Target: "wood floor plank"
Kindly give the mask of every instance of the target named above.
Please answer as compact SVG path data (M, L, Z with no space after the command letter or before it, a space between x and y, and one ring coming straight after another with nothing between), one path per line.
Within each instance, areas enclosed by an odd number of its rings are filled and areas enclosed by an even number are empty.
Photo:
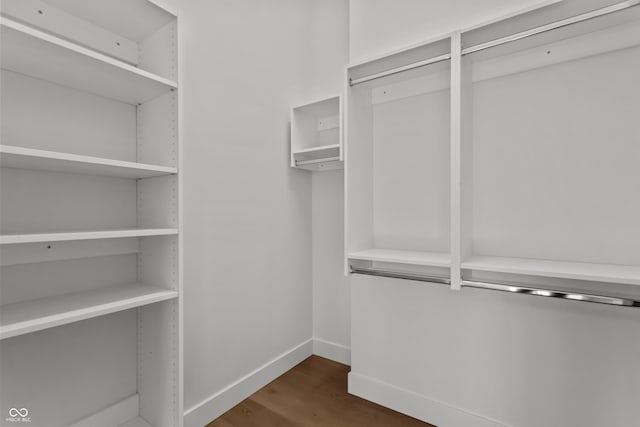
M348 366L316 356L312 356L264 387L217 419L211 422L207 427L425 427L433 426L352 395L347 393L347 382Z

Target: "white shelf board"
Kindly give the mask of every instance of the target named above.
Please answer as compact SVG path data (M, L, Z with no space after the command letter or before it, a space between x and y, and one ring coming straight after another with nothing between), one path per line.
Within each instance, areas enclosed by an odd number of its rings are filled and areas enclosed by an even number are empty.
M340 148L340 144L330 144L332 145L327 145L298 150L293 152L293 155L314 153L326 151L333 151Z
M154 427L142 418L138 416L138 417L135 418L126 422L126 423L120 425L119 427Z
M174 228L123 228L121 229L98 230L84 231L70 231L64 232L42 233L4 234L0 235L0 244L14 244L27 243L50 242L67 241L90 240L133 237L145 237L150 236L173 235L178 234L178 230Z
M2 68L32 77L133 104L143 103L178 87L175 82L153 74L107 56L3 17L0 18L2 45Z
M79 155L4 145L0 145L0 167L72 173L86 174L127 178L146 178L173 174L177 174L177 168L108 159Z
M0 306L0 340L37 331L116 312L178 297L177 291L136 283L92 290L27 301L8 304Z
M556 261L522 258L483 256L474 256L462 263L462 268L480 271L515 274L590 281L635 285L640 285L640 266L632 266Z
M347 256L351 260L383 262L410 265L414 265L436 267L442 267L449 268L451 264L451 257L449 253L433 252L411 251L372 248L365 250L351 253Z
M328 160L318 159L323 160L315 163L308 164L296 165L295 168L302 169L314 172L318 172L343 169L344 167L344 162L339 160L332 160L326 159Z

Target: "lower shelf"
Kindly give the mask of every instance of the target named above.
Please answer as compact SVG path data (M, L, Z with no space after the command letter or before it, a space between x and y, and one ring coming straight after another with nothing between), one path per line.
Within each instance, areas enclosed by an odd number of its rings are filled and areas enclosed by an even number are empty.
M448 253L434 252L410 251L382 249L373 248L352 253L347 256L351 260L381 262L409 265L450 268L451 263L451 258Z
M139 411L139 395L135 394L78 421L68 427L89 427L102 426L125 427L151 427L153 426L138 415Z
M474 256L462 263L462 268L471 270L500 273L515 274L567 279L601 282L634 285L640 285L640 266L631 266L557 261L520 258L481 256Z
M178 230L173 228L141 228L134 227L130 228L83 231L77 231L42 233L25 233L17 234L13 233L0 235L0 244L12 244L67 241L90 240L135 237L145 237L150 236L173 235L178 234Z
M0 339L4 339L91 318L129 309L178 297L177 291L138 283L133 284L122 285L27 301L7 304L0 306Z
M152 427L151 425L142 418L141 417L137 417L125 423L120 425L120 427Z

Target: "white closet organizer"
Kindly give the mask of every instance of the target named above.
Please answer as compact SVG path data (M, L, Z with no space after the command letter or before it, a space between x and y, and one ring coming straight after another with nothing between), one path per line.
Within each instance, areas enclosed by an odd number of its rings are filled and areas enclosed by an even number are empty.
M147 0L114 0L95 2L68 0L4 0L0 18L2 53L2 127L0 201L0 363L2 395L0 414L7 414L11 408L27 408L32 426L182 426L181 367L180 177L177 78L177 16Z
M462 35L462 103L471 106L462 117L463 129L468 129L462 142L463 157L468 158L466 186L462 200L467 232L464 236L462 266L466 278L487 276L530 283L540 282L538 277L558 279L573 286L581 281L600 282L595 288L611 287L616 284L640 285L640 197L634 197L640 177L640 132L635 124L640 105L640 9L635 2L588 4L576 1L550 7L467 33ZM541 26L547 31L501 44L499 38L506 37Z
M358 271L362 260L378 265L378 273L390 264L401 273L415 273L414 265L446 266L454 290L465 286L585 300L592 294L637 297L640 281L640 197L634 197L640 177L640 132L635 124L640 105L640 1L566 1L372 61L349 68L347 156L347 262ZM547 291L573 289L585 291L584 295ZM445 67L448 52L451 58L450 77ZM442 124L451 122L450 135ZM446 92L446 99L437 100L438 94ZM445 115L450 104L451 118Z
M374 264L379 267L400 266L404 270L427 271L436 276L449 277L450 255L450 39L445 39L349 68L350 85L347 98L348 133L346 146L347 236L347 257L349 263L360 267Z
M291 167L299 168L311 171L320 171L343 169L342 114L342 99L340 95L329 98L310 103L293 108L291 114Z

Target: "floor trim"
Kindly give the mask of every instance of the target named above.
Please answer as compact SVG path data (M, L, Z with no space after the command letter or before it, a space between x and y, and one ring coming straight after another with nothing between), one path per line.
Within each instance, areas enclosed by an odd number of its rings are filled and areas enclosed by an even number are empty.
M313 354L347 365L351 365L351 351L350 347L318 338L313 338Z
M388 384L373 378L358 374L351 371L348 378L348 391L352 394L434 425L441 427L509 427L508 425L430 398L426 396Z
M309 339L282 354L214 394L200 403L186 410L184 414L184 427L200 427L204 426L221 415L264 386L289 370L313 354L313 340Z

